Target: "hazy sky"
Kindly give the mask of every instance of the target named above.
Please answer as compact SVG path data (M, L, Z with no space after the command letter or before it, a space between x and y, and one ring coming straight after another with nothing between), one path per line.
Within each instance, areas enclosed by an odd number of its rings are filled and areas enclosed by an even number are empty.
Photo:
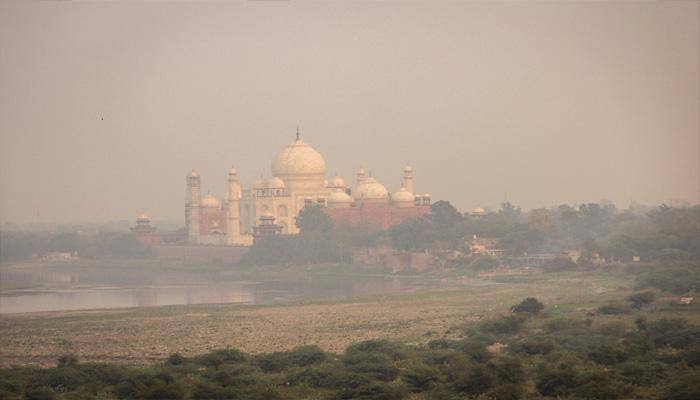
M550 3L317 3L295 2L199 3L101 3L4 1L0 3L0 215L5 222L58 222L133 219L142 211L157 219L183 219L186 172L195 167L202 175L202 187L221 197L225 192L228 167L235 165L245 184L270 173L271 159L293 139L296 125L301 125L302 137L324 155L330 176L337 171L349 182L361 165L393 191L398 187L404 162L414 166L416 192L431 193L434 200L447 199L463 210L479 205L495 208L505 198L526 208L608 199L625 208L631 200L654 204L676 198L698 203L700 188L700 42L698 2Z

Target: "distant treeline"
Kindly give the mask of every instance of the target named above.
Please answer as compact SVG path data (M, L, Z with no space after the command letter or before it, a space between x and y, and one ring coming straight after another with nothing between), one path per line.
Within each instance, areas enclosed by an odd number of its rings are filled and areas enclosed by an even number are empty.
M245 256L241 263L252 265L274 264L346 263L351 260L353 249L360 247L390 246L398 250L422 251L427 250L456 250L469 254L469 239L474 236L498 239L507 257L544 252L562 252L576 249L581 251L583 264L596 253L609 261L627 262L638 256L642 261L661 260L700 260L700 206L685 208L673 208L662 206L652 211L644 213L616 209L613 205L590 203L574 207L562 205L547 209L542 208L523 213L520 208L505 202L498 211L475 217L458 212L448 201L438 201L431 206L431 212L422 218L410 220L384 231L365 223L353 226L345 224L334 225L328 216L317 206L307 208L300 213L296 222L301 231L300 235L280 235L259 241ZM33 254L44 254L51 251L78 252L82 258L105 257L146 257L149 253L148 248L139 244L133 235L126 233L81 234L75 233L45 234L13 233L2 232L0 238L0 261L28 260Z
M253 247L242 262L254 264L348 262L353 248L383 244L399 250L456 250L469 253L468 242L474 235L498 239L507 256L547 252L551 253L580 250L583 264L596 254L610 261L627 262L638 256L642 261L659 260L700 260L700 206L685 208L673 208L662 206L650 212L638 213L628 210L617 210L613 205L583 204L576 208L564 204L548 209L542 208L523 213L520 208L505 202L498 211L477 217L458 212L449 202L439 201L432 205L430 213L422 218L407 221L384 231L365 225L353 226L335 225L317 206L305 209L296 220L301 232L298 236L280 236L261 241Z
M82 258L141 258L150 255L148 247L141 245L133 234L127 233L111 233L91 234L69 233L45 234L31 233L1 232L0 237L0 261L7 262L29 260L33 255L42 256L51 252L64 252L77 253Z
M16 367L0 369L0 399L246 399L251 400L290 399L411 399L420 400L483 399L506 400L531 399L650 399L687 400L700 398L700 327L678 317L668 318L666 314L679 314L681 309L668 313L664 310L640 311L642 305L653 302L653 297L641 293L631 296L629 303L604 305L596 311L569 317L549 316L548 308L532 297L513 307L511 313L470 327L452 328L451 338L438 337L422 345L411 345L385 340L370 340L349 346L342 355L328 353L313 345L305 345L289 351L252 355L228 348L193 357L173 354L155 366L143 367L78 362L74 355L63 355L55 368Z

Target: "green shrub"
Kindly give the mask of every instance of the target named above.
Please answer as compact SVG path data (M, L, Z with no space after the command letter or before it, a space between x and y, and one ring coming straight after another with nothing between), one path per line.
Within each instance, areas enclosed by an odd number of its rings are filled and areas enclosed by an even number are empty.
M620 363L628 359L629 356L624 349L622 349L619 345L613 344L603 344L596 347L593 351L589 352L588 357L597 363L605 365L612 365Z
M528 297L521 302L517 305L514 306L510 309L515 313L522 314L526 314L537 315L544 309L544 305L537 299L533 297Z
M57 398L56 393L48 388L31 388L33 389L28 389L25 393L24 400L53 400Z
M619 372L620 376L624 382L636 385L652 385L660 382L666 377L667 373L665 364L659 362L647 360L641 361L628 361L617 366L616 370Z
M556 397L565 396L572 392L577 385L576 380L576 375L571 367L564 366L560 368L546 368L539 373L536 382L536 389L541 395L545 396Z
M178 353L173 353L167 358L166 363L172 365L179 365L184 364L187 360L185 357Z
M386 355L395 360L399 360L405 358L408 351L406 345L383 339L377 340L370 340L357 343L347 347L345 353L348 355L355 354L361 352L366 352L386 354Z
M485 393L493 387L495 383L495 379L491 371L485 365L472 365L456 373L452 383L455 390L461 393L473 396Z
M534 355L539 354L549 354L555 347L553 341L546 338L534 337L532 338L527 338L521 341L517 342L510 346L509 346L508 350L513 353L520 354Z
M401 400L408 397L408 392L405 387L397 384L388 384L375 382L355 388L350 388L344 389L331 398L333 399L344 400L358 400L362 399L383 400Z
M394 364L392 359L388 355L381 353L359 352L348 354L343 358L343 363L349 371L370 376L375 379L383 381L391 381L397 378L399 370Z
M422 392L433 388L442 380L442 374L440 370L432 366L421 363L417 363L409 366L401 375L402 380L406 383L409 389L414 392Z
M494 320L487 321L483 323L481 329L487 332L495 334L506 335L512 334L518 332L523 326L525 321L523 317L517 316L512 315L510 316L505 316L498 319Z
M524 390L521 385L511 384L499 384L489 391L487 392L486 397L493 400L518 400L522 398Z
M651 291L642 292L636 293L628 297L628 299L631 303L634 308L641 308L646 305L653 303L655 301L656 297L655 293Z
M629 307L623 304L617 303L609 303L611 304L604 305L597 308L597 313L607 315L615 315L628 314L630 311Z
M79 361L77 356L73 354L65 354L58 358L57 365L59 367L66 367L78 365Z
M574 330L581 330L590 327L592 320L588 319L566 318L557 318L551 320L544 324L545 329L550 332L558 332Z

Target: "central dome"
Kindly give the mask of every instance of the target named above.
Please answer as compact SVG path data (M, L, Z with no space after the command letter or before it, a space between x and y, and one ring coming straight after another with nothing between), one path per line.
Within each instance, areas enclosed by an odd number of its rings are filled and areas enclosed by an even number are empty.
M293 143L289 145L278 154L273 161L272 166L272 172L273 176L288 177L294 175L319 175L324 176L326 172L326 167L324 159L320 153L302 140L297 138Z

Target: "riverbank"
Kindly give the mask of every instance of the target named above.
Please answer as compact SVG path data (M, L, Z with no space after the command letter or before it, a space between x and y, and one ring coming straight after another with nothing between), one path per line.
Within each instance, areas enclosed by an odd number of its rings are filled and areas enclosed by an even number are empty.
M510 306L529 296L534 296L550 306L553 313L583 313L585 309L623 298L631 292L628 279L592 272L571 272L516 279L510 279L508 283L469 286L462 289L444 289L357 298L326 300L307 300L271 305L200 305L3 315L0 320L0 365L53 365L60 354L73 353L85 361L145 364L159 361L175 351L187 356L200 354L215 348L234 347L253 354L291 349L301 344L315 344L327 351L341 353L348 344L375 338L387 338L409 343L423 343L438 337L460 337L459 327L507 311Z

